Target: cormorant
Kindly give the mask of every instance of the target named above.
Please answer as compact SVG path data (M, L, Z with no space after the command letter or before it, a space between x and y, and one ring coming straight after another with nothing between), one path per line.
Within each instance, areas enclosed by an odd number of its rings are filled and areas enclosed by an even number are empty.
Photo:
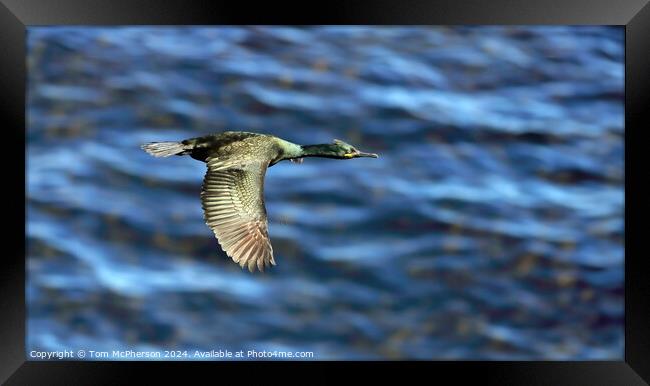
M263 195L264 178L267 168L283 160L301 162L303 157L321 157L337 159L349 159L361 157L369 157L378 158L377 154L358 151L355 147L336 139L330 144L300 145L292 143L271 135L246 132L227 131L222 133L187 139L180 142L154 142L140 146L148 153L156 157L180 156L189 155L193 158L205 162L208 169L203 181L201 196L205 222L213 231L223 250L237 263L253 272L256 266L260 271L271 265L276 265L271 244L268 236L267 217Z

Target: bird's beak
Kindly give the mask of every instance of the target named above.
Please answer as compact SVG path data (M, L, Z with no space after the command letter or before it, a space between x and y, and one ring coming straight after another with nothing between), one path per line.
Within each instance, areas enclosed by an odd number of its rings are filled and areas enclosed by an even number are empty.
M365 157L378 158L378 154L374 153L357 152L356 157Z

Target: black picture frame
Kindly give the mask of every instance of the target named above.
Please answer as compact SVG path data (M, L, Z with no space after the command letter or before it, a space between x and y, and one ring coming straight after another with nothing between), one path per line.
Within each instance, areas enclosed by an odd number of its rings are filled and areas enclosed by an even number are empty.
M181 378L205 369L214 376L222 377L227 366L246 379L255 374L267 376L279 362L142 362L43 362L25 361L25 228L18 225L25 216L25 198L26 92L26 27L39 25L169 25L246 24L515 24L624 25L626 38L625 59L625 257L625 361L553 362L340 362L281 362L282 368L276 373L289 381L286 369L313 371L309 384L323 381L330 377L343 377L342 373L322 369L334 365L341 370L360 370L367 375L380 374L394 369L406 375L415 370L426 371L430 380L449 379L459 382L472 378L488 384L511 385L642 385L650 381L650 285L645 255L640 242L644 228L636 228L643 213L636 208L647 197L643 182L644 169L641 162L642 131L650 127L645 109L650 106L649 82L650 78L650 7L647 0L610 1L606 0L489 1L389 1L300 3L254 2L219 3L215 1L95 0L0 0L0 113L3 125L2 159L5 195L3 245L10 247L4 249L0 282L0 381L16 385L121 383L132 378L132 371L143 371L166 377L177 371ZM245 370L252 364L257 368L254 372Z

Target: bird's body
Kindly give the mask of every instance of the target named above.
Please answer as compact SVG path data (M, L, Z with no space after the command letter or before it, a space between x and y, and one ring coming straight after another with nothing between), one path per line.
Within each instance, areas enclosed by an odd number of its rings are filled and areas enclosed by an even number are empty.
M213 231L223 250L237 263L243 268L247 267L251 272L257 267L262 272L266 266L275 265L272 248L268 234L267 218L263 195L265 173L268 168L283 160L300 160L304 157L321 157L343 159L362 157L377 157L376 154L360 152L350 145L338 140L331 144L307 145L301 146L271 135L255 133L227 131L222 133L189 139L178 142L160 142L143 145L142 148L150 154L157 157L166 157L172 155L188 155L195 159L206 162L208 170L204 178L201 194L201 200L206 223Z

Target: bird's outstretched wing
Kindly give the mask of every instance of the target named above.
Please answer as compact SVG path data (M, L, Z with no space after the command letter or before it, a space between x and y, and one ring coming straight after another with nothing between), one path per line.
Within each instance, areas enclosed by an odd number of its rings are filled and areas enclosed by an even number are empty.
M268 164L263 162L251 162L224 169L223 164L216 159L207 159L208 170L204 178L201 198L205 221L213 231L223 250L237 263L243 268L247 267L251 272L257 267L261 272L266 267L276 264L273 257L273 252L268 233L267 217L263 196L264 179Z

